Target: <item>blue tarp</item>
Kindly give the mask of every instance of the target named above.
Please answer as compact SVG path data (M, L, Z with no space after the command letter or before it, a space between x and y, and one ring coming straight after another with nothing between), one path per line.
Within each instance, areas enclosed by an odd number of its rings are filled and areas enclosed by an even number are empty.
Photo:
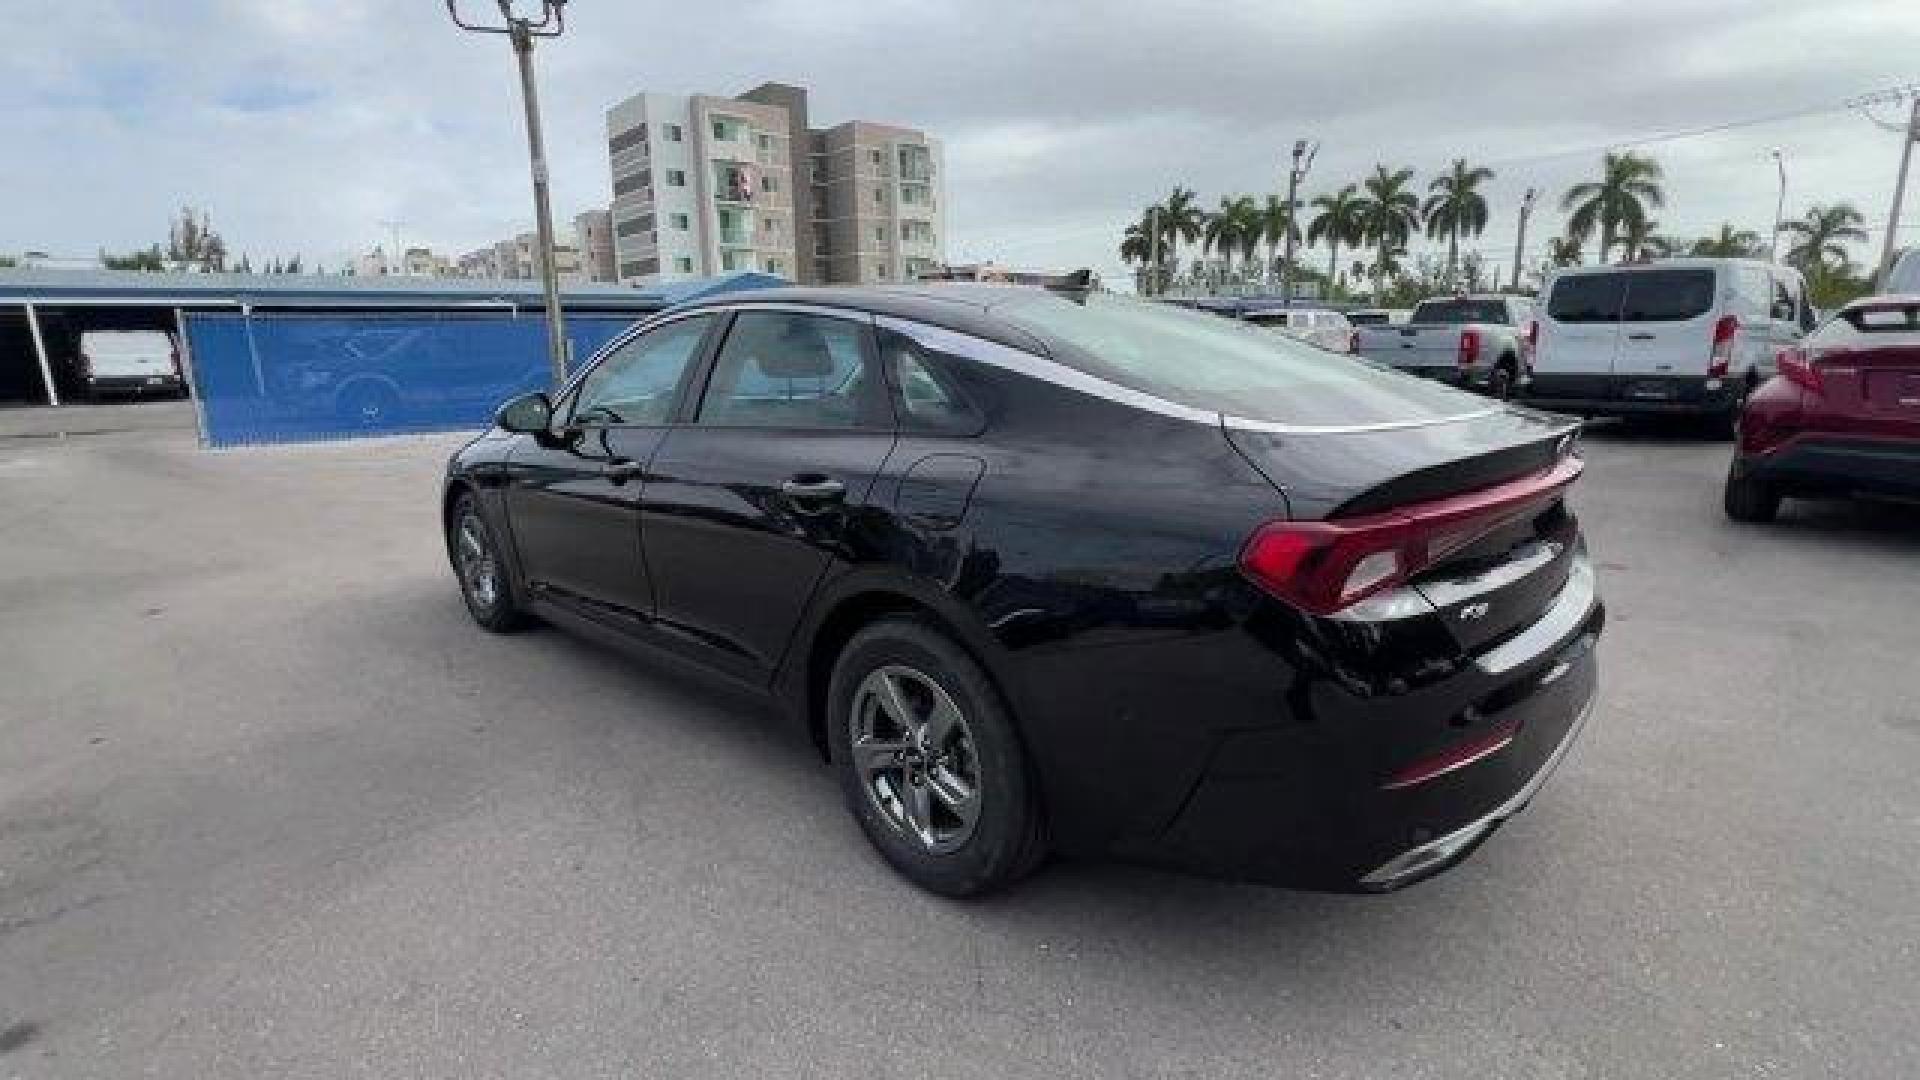
M323 440L386 434L483 428L503 399L552 385L544 317L498 311L389 314L380 313L320 314L255 312L250 317L236 313L190 314L186 321L193 375L207 443L214 446ZM582 363L635 317L572 315L565 320L574 356Z

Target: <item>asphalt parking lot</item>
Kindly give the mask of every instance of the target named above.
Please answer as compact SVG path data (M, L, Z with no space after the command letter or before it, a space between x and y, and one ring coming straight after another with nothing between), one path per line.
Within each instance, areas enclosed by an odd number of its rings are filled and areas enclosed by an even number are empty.
M870 854L812 751L736 695L549 630L500 639L468 624L437 536L435 481L453 437L206 453L178 408L127 432L107 412L88 434L50 438L42 420L0 423L0 1076L1102 1076L1549 1077L1910 1076L1920 1072L1920 531L1914 508L1792 505L1776 527L1736 527L1717 506L1727 445L1660 429L1596 432L1578 499L1614 614L1603 647L1603 702L1582 744L1533 806L1458 870L1378 899L1299 894L1119 867L1056 865L1014 893L977 903L946 902L908 888Z

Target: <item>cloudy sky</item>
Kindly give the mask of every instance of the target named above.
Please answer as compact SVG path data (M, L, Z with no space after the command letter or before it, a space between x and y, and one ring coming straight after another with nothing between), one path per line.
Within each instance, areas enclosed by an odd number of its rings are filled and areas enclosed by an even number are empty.
M1306 194L1356 179L1376 161L1414 166L1425 180L1458 154L1496 168L1486 257L1510 261L1519 194L1532 184L1553 196L1591 172L1605 145L1730 122L1792 117L1648 146L1666 168L1670 196L1661 231L1692 237L1728 220L1763 233L1771 226L1777 180L1768 150L1780 146L1789 165L1789 213L1813 201L1854 201L1876 232L1886 215L1899 141L1841 103L1863 92L1920 79L1920 17L1911 0L1675 0L1534 0L1524 3L1210 3L1047 0L932 2L571 0L568 35L538 53L559 214L607 202L604 108L636 90L735 93L768 79L809 85L816 124L859 118L921 126L946 140L950 259L1117 269L1116 237L1141 206L1181 182L1212 206L1222 194L1275 190L1287 145L1303 135L1323 142ZM10 19L0 66L0 250L83 256L160 240L170 210L185 202L209 208L232 249L262 256L299 252L331 267L385 239L384 221L402 221L403 241L456 253L529 226L530 200L512 62L505 41L456 33L438 0L62 0Z

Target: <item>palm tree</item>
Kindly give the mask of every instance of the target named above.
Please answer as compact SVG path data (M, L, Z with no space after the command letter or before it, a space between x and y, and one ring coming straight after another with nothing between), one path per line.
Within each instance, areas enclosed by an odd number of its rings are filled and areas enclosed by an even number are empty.
M1488 207L1484 196L1477 190L1478 186L1494 176L1492 170L1479 166L1469 167L1464 158L1456 158L1447 172L1433 179L1429 186L1430 195L1423 208L1428 237L1444 235L1448 238L1447 279L1450 284L1455 281L1459 239L1462 233L1477 237L1484 232L1488 219Z
M1175 268L1179 267L1178 246L1181 241L1191 243L1197 241L1202 233L1205 215L1198 205L1194 191L1176 185L1161 206L1160 227L1166 249L1166 261Z
M1385 165L1376 165L1376 172L1362 182L1365 192L1360 209L1363 242L1373 245L1378 255L1373 267L1374 291L1378 296L1387 270L1395 266L1393 253L1403 248L1420 223L1420 208L1417 196L1407 188L1414 174L1410 167L1390 172Z
M1643 219L1637 223L1629 225L1622 237L1623 258L1630 260L1671 256L1678 246L1673 238L1658 234L1658 221Z
M1279 195L1269 194L1259 210L1259 234L1267 246L1266 268L1270 273L1275 266L1276 250L1283 249L1290 239L1297 244L1302 236L1293 212Z
M1251 196L1222 197L1216 212L1207 216L1204 228L1203 244L1205 248L1220 254L1227 271L1231 272L1233 255L1236 251L1251 258L1260 239L1261 227L1259 206Z
M1812 278L1823 278L1830 269L1845 269L1851 260L1847 242L1864 242L1869 238L1861 226L1864 220L1860 212L1848 203L1842 202L1827 206L1811 204L1805 217L1784 223L1783 230L1797 236L1786 256L1786 261Z
M1156 289L1159 267L1151 265L1159 252L1157 240L1158 220L1162 207L1151 205L1142 212L1140 220L1126 227L1119 250L1122 261L1130 265L1136 262L1141 263L1143 279L1148 282L1147 292L1153 293Z
M1599 259L1603 264L1620 236L1627 230L1644 227L1648 209L1658 209L1664 206L1664 193L1658 182L1663 177L1659 164L1651 158L1625 152L1619 154L1609 153L1604 156L1602 180L1573 185L1563 196L1560 208L1569 213L1568 235L1583 241L1597 229L1600 235Z
M1319 211L1307 228L1306 239L1309 246L1325 242L1330 250L1328 278L1330 283L1341 277L1338 270L1339 251L1342 244L1354 247L1364 242L1364 231L1360 211L1362 202L1356 185L1348 184L1332 195L1320 195L1312 201L1312 206Z
M1766 256L1766 249L1759 235L1753 231L1738 230L1729 222L1724 222L1716 234L1696 239L1688 249L1690 255L1698 257L1737 258L1761 258Z

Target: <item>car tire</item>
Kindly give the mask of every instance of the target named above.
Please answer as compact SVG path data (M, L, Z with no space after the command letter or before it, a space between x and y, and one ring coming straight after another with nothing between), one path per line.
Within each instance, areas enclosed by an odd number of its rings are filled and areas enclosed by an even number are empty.
M838 655L830 682L827 715L829 749L846 804L872 845L898 873L928 891L951 897L976 896L1009 886L1030 872L1045 854L1042 817L1017 731L1001 695L983 668L945 633L924 620L888 617L857 632Z
M1510 357L1502 357L1489 374L1486 389L1487 395L1497 400L1506 401L1512 399L1517 382L1516 362Z
M516 591L495 537L473 495L469 493L460 496L447 520L447 551L466 606L476 623L491 633L509 633L523 628L530 620L519 603Z
M1770 485L1756 478L1742 475L1737 466L1730 468L1725 485L1723 502L1726 515L1736 521L1748 523L1765 523L1776 519L1783 497Z

